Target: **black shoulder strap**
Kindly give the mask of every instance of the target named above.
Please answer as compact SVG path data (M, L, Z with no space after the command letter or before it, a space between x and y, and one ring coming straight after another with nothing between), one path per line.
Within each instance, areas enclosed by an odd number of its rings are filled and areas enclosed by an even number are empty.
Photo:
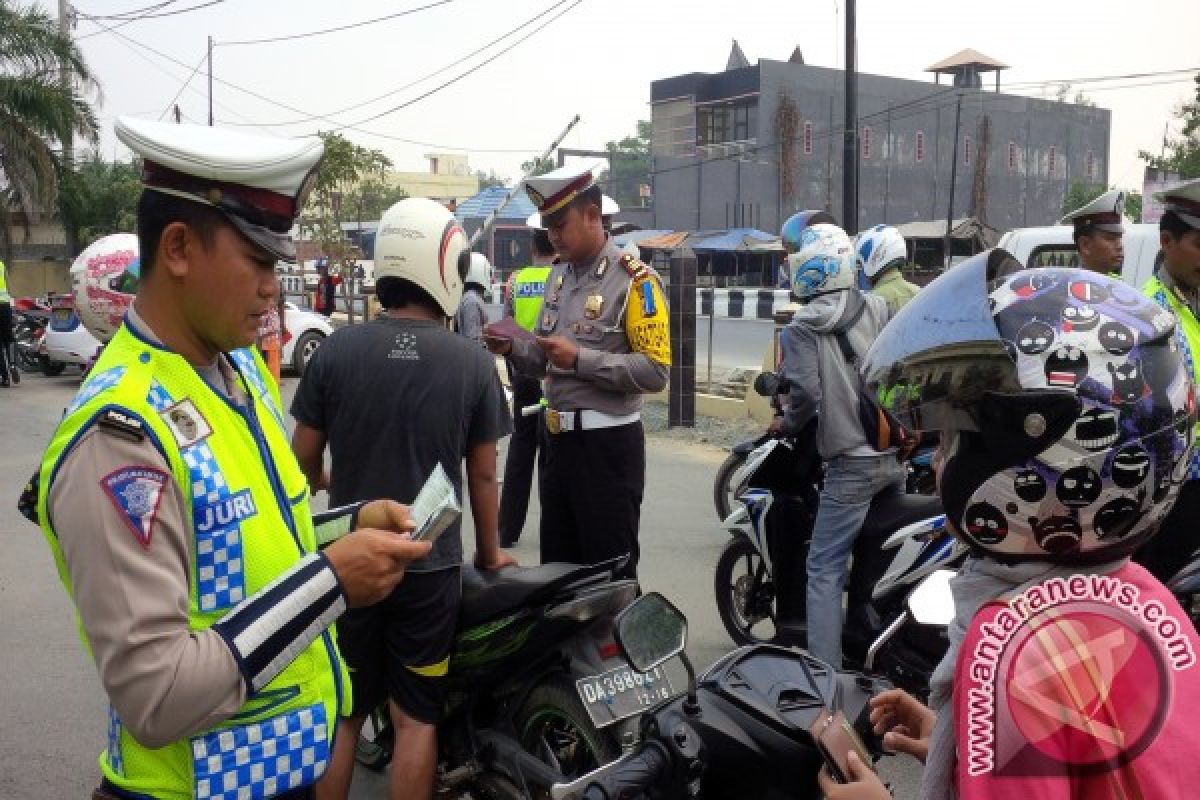
M847 364L857 366L858 357L849 341L847 332L855 326L866 310L867 303L864 297L857 292L852 295L851 302L857 299L857 308L849 316L836 326L833 332L837 340L840 349Z

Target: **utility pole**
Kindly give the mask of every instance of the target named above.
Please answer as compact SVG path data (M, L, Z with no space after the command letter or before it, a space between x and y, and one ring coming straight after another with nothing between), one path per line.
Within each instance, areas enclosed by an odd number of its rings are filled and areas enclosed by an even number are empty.
M212 127L214 123L213 110L213 81L212 62L213 40L211 34L207 39L208 48L207 53L208 103L208 125Z
M70 174L74 173L73 154L73 133L72 122L65 127L62 143L62 161L64 174ZM72 25L72 12L68 0L58 0L58 16L59 30L63 37L70 38ZM78 245L76 233L72 224L64 224L65 242L69 259L73 259L77 255ZM68 94L72 91L71 82L71 74L66 59L60 61L59 70L59 82L63 92Z
M954 132L954 141L952 151L952 159L949 192L949 199L946 222L946 229L944 241L944 267L949 267L951 259L951 235L954 205L958 159L958 147L960 135L961 103L962 97L961 91L957 97Z
M858 231L858 202L857 197L858 179L857 82L856 53L856 0L846 0L845 91L844 145L843 150L843 229L852 236Z

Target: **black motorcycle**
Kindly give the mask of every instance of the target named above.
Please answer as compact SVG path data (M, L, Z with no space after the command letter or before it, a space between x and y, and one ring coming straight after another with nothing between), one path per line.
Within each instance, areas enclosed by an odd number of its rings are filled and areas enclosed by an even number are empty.
M882 753L881 744L870 729L868 700L888 684L861 674L837 671L809 655L767 645L740 648L716 661L697 681L685 654L686 618L658 594L648 594L629 607L617 620L616 638L627 658L639 670L658 668L668 659L679 656L690 677L686 694L657 705L642 716L638 735L639 745L621 758L577 780L556 785L550 793L553 800L617 800L703 798L707 800L744 800L751 797L784 800L819 797L817 776L824 765L835 775L846 773L846 753L853 747L864 764L873 764Z
M632 668L613 640L613 620L639 593L635 580L613 580L613 573L624 561L620 559L590 566L554 563L532 568L512 567L491 573L463 567L463 593L458 629L450 659L448 697L438 730L439 752L437 790L451 796L467 792L471 797L510 800L546 797L551 785L578 777L617 757L623 737L636 730L638 716L649 706L671 695L670 680L660 667L640 673ZM356 749L358 762L379 771L390 761L393 737L385 711L374 713Z

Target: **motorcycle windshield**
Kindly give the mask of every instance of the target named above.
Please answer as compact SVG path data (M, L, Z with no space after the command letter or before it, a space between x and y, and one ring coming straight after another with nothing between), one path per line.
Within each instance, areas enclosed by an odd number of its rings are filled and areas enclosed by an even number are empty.
M892 412L910 431L978 430L978 422L972 412L984 392L1005 393L1021 391L1014 359L1010 355L995 322L989 293L998 279L1021 269L1020 263L1004 250L994 249L968 259L939 276L905 305L882 331L864 358L863 373L867 384L883 407Z

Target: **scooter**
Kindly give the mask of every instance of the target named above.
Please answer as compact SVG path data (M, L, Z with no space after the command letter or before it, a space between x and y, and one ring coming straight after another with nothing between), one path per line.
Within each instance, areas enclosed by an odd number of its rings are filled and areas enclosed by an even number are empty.
M645 594L616 619L615 641L636 670L660 668L667 660L678 657L688 674L687 692L655 706L641 716L636 745L621 757L574 781L554 785L549 796L555 800L634 800L638 798L728 800L767 798L786 800L819 797L817 778L822 766L845 775L847 750L854 748L865 765L874 763L882 753L881 742L870 729L868 700L889 685L885 682L859 673L838 671L807 654L768 645L742 647L717 660L697 679L686 654L687 619L659 594Z
M510 567L491 573L463 567L463 593L457 631L449 662L448 695L438 732L439 756L436 785L438 792L511 800L545 796L551 785L583 775L619 755L621 745L636 728L638 716L648 707L672 694L671 682L663 669L634 670L613 641L613 619L638 596L636 581L612 579L623 558L590 566L555 563L530 568ZM357 746L356 759L369 768L381 771L390 759L394 734L383 710L372 715Z
M816 434L806 429L798 440L772 439L759 447L747 463L755 466L745 480L747 487L738 497L741 506L723 522L731 537L715 565L714 588L719 614L728 633L739 644L763 642L804 647L803 632L779 629L779 617L804 620L806 603L805 564L816 513L821 465L801 441ZM874 500L853 550L853 565L847 584L847 618L843 630L843 650L847 665L863 667L871 643L902 614L905 595L923 578L940 568L957 564L965 557L966 547L947 530L939 499L923 495L883 494ZM891 645L878 656L878 667L898 685L923 695L929 676L946 648L944 639L919 628L899 630Z

